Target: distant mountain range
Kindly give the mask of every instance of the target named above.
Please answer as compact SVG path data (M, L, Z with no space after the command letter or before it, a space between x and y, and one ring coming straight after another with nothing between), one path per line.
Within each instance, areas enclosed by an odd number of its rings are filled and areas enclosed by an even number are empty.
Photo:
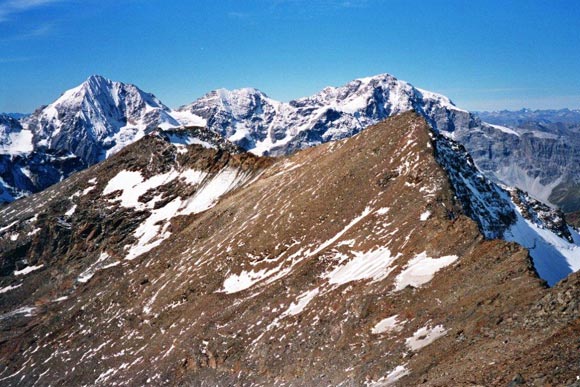
M464 145L479 168L493 180L522 189L538 199L556 205L570 212L580 210L580 144L571 123L561 129L545 124L510 128L510 123L525 116L572 120L579 112L570 110L539 113L526 110L519 112L480 113L481 117L459 108L444 96L417 88L388 74L354 80L341 87L327 87L317 94L285 103L274 100L257 89L217 90L175 110L169 108L151 94L142 91L135 86L112 81L94 75L81 85L66 92L54 102L17 121L10 121L5 116L0 123L1 200L5 202L42 189L113 154L157 127L204 126L245 149L259 155L284 155L326 142L348 137L395 114L411 110L418 112L438 131ZM485 119L497 123L500 117L507 117L500 124L486 123Z
M545 109L547 110L536 109L536 110L524 108L516 111L505 110L497 111L478 111L473 113L479 116L482 120L492 124L503 125L513 127L519 127L528 123L533 122L543 124L554 124L558 123L567 124L580 124L580 109Z
M4 113L0 112L0 115L7 116L12 118L19 119L23 118L29 115L30 114L20 113Z

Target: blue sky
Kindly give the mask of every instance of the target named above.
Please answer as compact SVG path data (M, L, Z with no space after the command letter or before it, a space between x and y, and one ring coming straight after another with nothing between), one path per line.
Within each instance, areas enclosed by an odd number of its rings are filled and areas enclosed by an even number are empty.
M355 78L387 72L416 86L448 95L458 106L474 110L533 108L580 108L580 1L574 0L484 0L431 0L419 1L397 0L195 0L0 0L0 111L30 112L41 105L50 103L64 91L80 83L92 74L100 74L111 79L135 84L157 95L165 104L174 107L187 103L215 88L257 87L275 99L284 100L310 95L328 85L339 86Z

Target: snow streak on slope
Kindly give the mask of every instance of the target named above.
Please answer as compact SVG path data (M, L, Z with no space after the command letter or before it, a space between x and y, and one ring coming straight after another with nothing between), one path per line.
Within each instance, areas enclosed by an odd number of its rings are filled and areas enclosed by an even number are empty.
M144 180L140 171L121 171L108 182L102 193L103 196L116 192L116 196L108 201L114 203L118 202L120 206L137 210L149 210L150 214L134 233L137 242L131 246L126 246L127 254L125 258L131 260L159 245L172 234L169 230L171 219L177 216L188 215L202 212L214 206L221 196L247 182L251 176L237 169L225 168L214 175L210 175L206 172L195 170L186 170L179 172L172 170L166 173L152 176ZM196 193L189 198L178 197L162 206L156 205L162 198L161 194L156 195L146 202L141 202L140 198L145 194L157 190L161 187L170 184L177 179L185 183L197 187Z
M436 272L456 261L459 257L455 255L445 256L438 258L432 258L427 256L426 251L417 255L408 262L405 268L396 278L396 290L401 290L410 285L414 287L418 287L432 280L432 279Z
M395 268L391 265L401 254L393 256L389 249L382 247L374 251L364 252L353 251L354 258L343 264L335 267L332 272L328 273L327 277L330 284L341 285L353 281L368 279L375 281L379 281L387 277Z
M441 325L437 325L433 327L425 326L414 332L413 336L406 339L406 344L410 350L416 351L432 343L438 339L446 334L445 328Z
M373 328L371 332L374 334L380 334L388 332L395 331L395 332L399 331L403 328L402 325L404 325L405 321L400 321L399 315L395 315L390 317L383 319L376 324Z

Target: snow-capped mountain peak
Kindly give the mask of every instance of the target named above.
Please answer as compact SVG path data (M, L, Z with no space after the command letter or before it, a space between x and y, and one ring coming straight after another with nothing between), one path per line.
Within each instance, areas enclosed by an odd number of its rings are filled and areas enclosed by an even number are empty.
M144 92L135 86L109 80L101 76L93 75L80 85L63 93L55 102L36 112L26 122L35 133L35 145L52 149L57 148L66 150L77 155L89 164L102 160L108 155L143 136L147 130L164 125L171 127L180 126L179 122L170 115L171 110L160 102L154 95Z
M208 127L246 149L254 149L270 135L271 124L277 116L283 104L270 98L264 93L254 88L243 88L234 90L220 89L212 91L190 104L180 107L177 112L192 114L203 118L206 122ZM286 127L280 129L285 131Z
M339 87L327 87L312 96L301 98L285 103L270 98L258 90L249 88L234 90L219 89L210 93L188 105L182 106L179 110L198 115L207 120L208 127L253 153L277 155L290 153L295 150L305 148L329 141L345 138L357 133L366 127L398 113L415 110L425 117L436 129L453 133L456 124L449 124L450 121L470 122L471 118L468 112L458 108L447 98L438 94L415 88L410 84L389 74L380 74L375 76L355 79Z
M152 94L144 91L134 85L112 81L102 76L92 75L79 85L66 91L52 103L36 110L33 114L18 121L7 116L0 117L0 155L9 155L0 160L1 177L4 188L0 187L0 201L11 201L25 194L43 189L65 178L72 173L101 161L157 128L165 129L196 126L205 126L205 121L198 117L188 113L173 111ZM3 196L2 192L11 193Z
M150 131L158 127L169 128L195 124L205 124L198 117L179 115L174 117L171 110L152 94L143 91L134 85L113 81L98 75L93 75L80 85L65 92L55 101L49 105L36 111L32 116L25 120L25 125L35 133L35 146L67 151L79 157L89 165L102 160L143 136Z

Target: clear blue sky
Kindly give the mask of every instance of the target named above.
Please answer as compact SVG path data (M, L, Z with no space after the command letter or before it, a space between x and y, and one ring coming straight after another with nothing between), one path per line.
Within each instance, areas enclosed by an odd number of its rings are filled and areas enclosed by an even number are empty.
M429 0L419 1L397 0L170 0L0 0L0 111L30 112L40 105L50 103L64 91L80 83L92 74L134 84L157 95L165 104L174 107L187 103L215 88L257 87L276 99L287 100L312 94L328 85L341 85L352 79L387 72L420 87L447 95L460 106L471 109L580 107L580 1L576 0Z

